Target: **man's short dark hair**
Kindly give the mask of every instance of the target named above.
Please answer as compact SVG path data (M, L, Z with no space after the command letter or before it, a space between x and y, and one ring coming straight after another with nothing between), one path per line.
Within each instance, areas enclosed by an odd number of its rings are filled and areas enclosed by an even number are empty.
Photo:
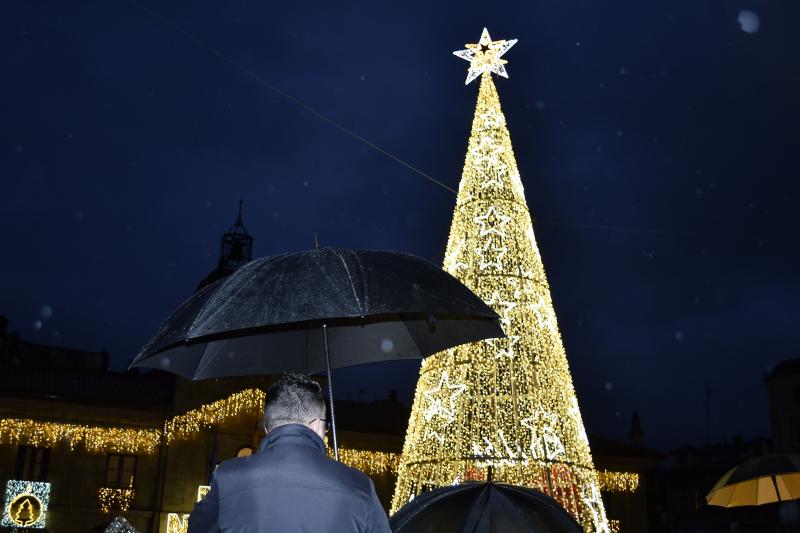
M286 373L281 376L271 385L266 394L264 418L264 425L268 432L280 426L288 424L307 424L316 418L324 418L326 406L322 395L320 385L315 381L304 375L296 373Z

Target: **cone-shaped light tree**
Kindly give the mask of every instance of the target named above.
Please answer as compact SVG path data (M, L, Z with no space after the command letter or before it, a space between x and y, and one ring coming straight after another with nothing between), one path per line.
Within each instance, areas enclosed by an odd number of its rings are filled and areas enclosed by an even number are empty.
M463 481L486 479L491 467L493 480L533 487L556 498L589 532L609 531L587 439L557 323L549 289L500 102L491 73L507 77L502 55L517 41L492 41L484 28L480 42L454 54L471 62L467 83L480 76L480 88L443 267L491 305L500 316L507 338L467 344L424 359L418 382L392 506L393 513L422 491Z

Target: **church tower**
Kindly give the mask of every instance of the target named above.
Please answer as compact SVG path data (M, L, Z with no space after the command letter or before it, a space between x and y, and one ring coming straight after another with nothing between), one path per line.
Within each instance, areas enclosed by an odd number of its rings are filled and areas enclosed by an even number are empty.
M247 231L242 220L243 201L240 199L238 216L234 224L222 237L220 247L220 255L217 267L213 270L201 281L196 290L200 289L230 274L246 263L253 259L253 238Z

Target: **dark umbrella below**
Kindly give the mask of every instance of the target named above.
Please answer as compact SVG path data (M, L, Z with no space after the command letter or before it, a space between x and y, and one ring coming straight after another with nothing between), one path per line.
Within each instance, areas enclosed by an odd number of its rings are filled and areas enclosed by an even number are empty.
M400 509L391 519L392 532L399 533L435 532L440 533L582 533L583 529L556 501L542 493L532 489L497 483L466 483L461 485L439 488L422 494Z
M338 455L332 385L330 369L380 361L423 357L463 343L504 336L496 313L458 280L431 263L409 254L380 251L358 251L335 248L322 248L309 251L257 259L243 266L228 277L204 288L183 304L168 318L130 366L158 368L195 380L229 376L262 375L291 371L313 374L327 371L334 449Z

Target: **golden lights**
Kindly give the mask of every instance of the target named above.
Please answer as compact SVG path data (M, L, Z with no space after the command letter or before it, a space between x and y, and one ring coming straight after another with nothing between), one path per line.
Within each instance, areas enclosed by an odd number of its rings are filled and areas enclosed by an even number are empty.
M236 416L242 413L248 413L257 412L263 409L265 393L259 389L246 389L227 398L207 404L181 415L176 416L166 422L164 426L164 433L167 445L174 440L188 438L202 429L210 427L228 418Z
M148 455L156 453L162 439L162 432L157 429L146 429L118 427L114 428L42 421L27 419L0 419L0 444L20 444L51 447L64 443L73 451L80 443L89 452L127 453ZM220 400L213 402L169 419L163 426L167 444L177 440L189 438L203 429L243 413L260 416L263 408L265 393L258 389L247 389ZM380 475L397 472L399 457L397 453L340 448L340 458L345 464L363 471L369 475ZM202 485L198 487L198 502L208 492L209 486Z
M485 479L486 467L493 466L495 480L533 487L557 499L589 532L608 532L608 524L599 494L599 487L550 293L505 120L490 72L505 74L504 62L498 59L516 41L492 41L485 31L480 43L455 54L470 61L469 80L481 74L479 94L443 266L497 311L508 338L462 345L423 360L400 466L391 510L392 514L422 491L471 479Z
M199 502L204 499L207 493L208 493L210 489L210 485L199 485L197 490L196 501L197 502Z
M400 457L399 454L389 452L369 451L345 448L339 448L340 462L357 469L370 476L376 476L390 473L396 475ZM333 451L329 447L328 455L333 458Z
M599 485L600 489L605 492L610 492L633 493L637 491L639 487L639 474L628 472L614 472L602 470L597 472Z
M188 525L190 514L186 513L167 513L167 533L188 533Z
M71 451L81 444L87 451L95 453L100 452L142 454L146 455L156 453L164 435L168 444L177 439L189 438L202 429L244 412L257 413L263 408L264 392L258 389L248 389L215 402L205 404L199 408L174 417L165 422L163 431L153 428L108 427L12 418L0 419L0 444L26 445L52 447L58 444L66 444Z
M0 444L22 444L36 446L52 447L63 442L73 451L79 444L90 452L106 452L140 454L152 454L156 452L161 440L161 431L157 429L113 427L106 427L11 418L9 419L0 419Z
M4 509L0 526L14 528L29 528L40 529L45 528L50 496L50 483L44 482L36 482L21 480L9 480L6 484Z
M128 487L101 487L98 491L98 506L104 512L108 512L112 510L128 511L134 505L136 494L136 489Z

